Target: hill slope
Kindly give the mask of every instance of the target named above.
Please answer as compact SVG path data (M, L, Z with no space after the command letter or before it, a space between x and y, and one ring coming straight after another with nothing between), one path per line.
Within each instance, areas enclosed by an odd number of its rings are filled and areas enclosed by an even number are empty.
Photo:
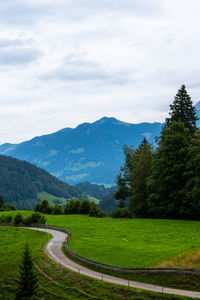
M87 194L101 200L110 195L113 195L115 191L115 187L109 187L107 188L103 185L96 184L92 184L88 182L83 182L78 184L75 186Z
M133 124L122 122L114 118L107 118L105 117L93 123L83 123L74 129L66 128L52 134L36 137L29 141L18 144L4 144L0 146L0 153L28 161L35 164L39 167L44 168L49 172L64 181L74 184L85 181L93 183L114 184L115 177L123 163L123 153L122 148L124 144L131 145L137 147L141 142L145 135L150 142L154 142L155 136L159 135L162 123L149 123Z
M72 197L76 197L82 200L85 196L85 194L77 188L69 185L66 183L59 180L44 170L33 165L27 162L16 159L9 157L0 155L0 195L2 195L5 201L14 204L19 209L23 209L26 207L33 208L35 205L38 200L39 202L38 195L43 192L47 193L58 198L63 197L67 199Z

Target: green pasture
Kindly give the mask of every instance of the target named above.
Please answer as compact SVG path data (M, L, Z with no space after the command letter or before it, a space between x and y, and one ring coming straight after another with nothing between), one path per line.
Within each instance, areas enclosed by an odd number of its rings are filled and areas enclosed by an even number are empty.
M127 287L123 287L99 281L70 271L58 265L45 255L44 248L50 237L48 234L42 232L31 230L12 227L6 227L0 226L0 299L5 300L14 300L17 286L17 278L21 257L26 241L28 241L30 245L32 256L34 261L41 270L35 269L39 280L39 284L37 294L33 299L54 300L63 300L90 299L103 300L114 299L118 300L137 299L164 299L189 299L185 297L170 296L134 289L130 289Z
M69 242L70 248L77 253L94 260L113 265L129 267L154 267L165 261L177 256L185 252L191 252L200 249L200 222L196 221L164 220L138 219L123 219L101 218L96 218L78 215L61 215L57 216L51 215L46 215L48 225L49 224L63 226L69 228L72 232L72 238ZM30 214L30 212L23 212L24 215ZM200 267L200 263L195 267ZM11 214L9 211L5 214ZM12 212L13 215L17 212Z
M53 195L46 192L41 192L39 193L38 194L38 198L42 201L44 199L48 200L49 204L52 206L54 206L56 204L66 204L67 200L66 198L62 197L57 197Z

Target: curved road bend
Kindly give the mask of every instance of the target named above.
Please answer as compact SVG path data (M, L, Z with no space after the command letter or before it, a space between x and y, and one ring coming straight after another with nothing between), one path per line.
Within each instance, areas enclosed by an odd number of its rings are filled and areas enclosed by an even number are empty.
M53 236L53 237L48 243L46 247L46 252L48 256L61 265L67 268L84 275L97 279L112 283L146 290L151 291L177 295L186 296L194 298L200 298L200 292L198 292L176 289L163 287L134 281L130 281L112 276L104 274L94 271L76 263L71 260L63 253L62 249L62 245L66 238L67 234L56 230L37 228L30 228L24 227L25 229L29 229L47 232Z

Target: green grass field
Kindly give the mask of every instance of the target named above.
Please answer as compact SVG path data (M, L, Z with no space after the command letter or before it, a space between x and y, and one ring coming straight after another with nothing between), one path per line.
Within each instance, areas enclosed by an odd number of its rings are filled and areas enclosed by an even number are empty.
M125 287L117 286L89 278L70 271L59 266L46 256L44 252L44 247L49 238L49 235L45 233L32 230L10 227L0 227L0 299L5 300L14 300L17 284L17 276L22 252L26 241L28 241L30 245L33 258L40 270L36 269L36 271L39 281L39 286L36 297L33 299L56 300L60 300L69 299L73 300L80 299L94 299L98 300L119 299L141 299L175 299L190 299L185 297L176 297L132 289Z
M174 258L183 253L193 252L200 248L200 222L192 221L164 220L138 219L123 219L101 218L95 218L77 215L63 215L57 216L49 215L46 216L48 224L63 226L69 228L72 232L72 238L69 242L70 248L77 253L94 260L113 265L129 267L152 267L157 266L163 262ZM196 267L200 267L200 262L196 261ZM24 215L30 214L30 212L23 212ZM12 212L13 215L17 212ZM8 212L5 214L12 214Z

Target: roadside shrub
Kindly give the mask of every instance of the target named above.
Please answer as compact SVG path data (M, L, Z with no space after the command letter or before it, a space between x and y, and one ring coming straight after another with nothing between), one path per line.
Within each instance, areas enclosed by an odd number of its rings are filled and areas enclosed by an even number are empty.
M25 225L36 224L45 224L46 222L46 220L44 216L37 212L33 213L32 214L32 215L24 219L24 223Z
M17 224L21 224L25 221L24 220L23 216L19 213L18 212L14 218L14 224L19 225Z
M110 217L115 218L129 218L131 217L129 211L128 212L127 208L119 208L119 207L110 213Z
M12 223L12 216L8 216L2 215L0 218L0 224L7 223Z

